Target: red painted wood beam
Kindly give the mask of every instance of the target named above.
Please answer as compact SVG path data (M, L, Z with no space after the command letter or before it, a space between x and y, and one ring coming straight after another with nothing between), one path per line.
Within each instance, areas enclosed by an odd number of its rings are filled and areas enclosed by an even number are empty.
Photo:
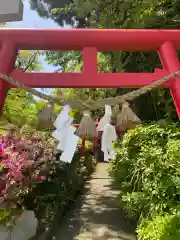
M14 43L18 49L30 49L53 50L62 50L66 51L71 50L81 50L85 47L96 47L98 51L126 50L131 51L138 51L157 50L163 43L167 41L171 41L174 45L176 49L180 49L180 30L168 30L150 29L146 30L142 29L80 29L0 29L0 41L5 41L10 39Z
M20 70L15 70L9 75L17 80L22 81L27 85L31 87L42 88L61 88L59 87L66 88L103 88L134 87L136 88L152 84L152 82L159 80L162 77L168 75L167 71L164 70L153 73L101 73L90 75L83 73L52 73L30 72L23 72ZM163 87L167 87L166 83ZM14 86L9 86L12 87Z

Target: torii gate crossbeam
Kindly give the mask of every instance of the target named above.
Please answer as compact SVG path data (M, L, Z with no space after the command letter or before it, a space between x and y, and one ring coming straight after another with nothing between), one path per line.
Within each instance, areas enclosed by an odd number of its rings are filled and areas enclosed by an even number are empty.
M22 81L30 87L48 88L63 87L91 87L96 88L117 87L139 87L148 85L162 77L176 71L180 70L179 60L176 55L176 50L180 50L180 30L136 30L96 29L0 29L0 72L7 74L18 80ZM23 49L62 51L81 50L83 53L83 73L34 73L24 72L20 69L14 69L14 65L18 50ZM155 69L154 73L98 73L97 51L115 51L113 50L136 51L158 51L162 65L162 69ZM180 119L180 87L179 78L171 80L162 86L170 89L176 108L179 117ZM8 89L13 86L7 84L4 80L0 79L0 110L2 110Z

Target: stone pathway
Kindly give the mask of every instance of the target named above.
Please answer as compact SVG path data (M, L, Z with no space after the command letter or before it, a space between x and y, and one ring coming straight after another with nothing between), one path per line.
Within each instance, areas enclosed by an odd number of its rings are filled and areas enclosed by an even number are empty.
M118 196L119 192L113 185L107 171L108 163L98 163L95 171L90 180L86 183L85 190L84 194L78 199L74 210L70 211L67 215L62 221L58 230L56 234L56 240L117 240L115 239L124 240L135 240L136 238L133 224L129 220L125 219L123 214L119 207Z

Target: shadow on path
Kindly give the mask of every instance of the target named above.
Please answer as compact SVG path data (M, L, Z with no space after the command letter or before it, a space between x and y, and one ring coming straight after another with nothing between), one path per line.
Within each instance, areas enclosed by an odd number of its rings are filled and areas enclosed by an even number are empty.
M119 203L118 198L119 192L116 188L112 183L107 171L108 165L107 163L99 163L91 179L87 182L85 186L84 193L78 198L76 203L74 209L70 211L60 223L56 233L56 240L111 240L115 239L124 240L136 240L135 230L135 226L132 222L125 218L123 212L119 207Z

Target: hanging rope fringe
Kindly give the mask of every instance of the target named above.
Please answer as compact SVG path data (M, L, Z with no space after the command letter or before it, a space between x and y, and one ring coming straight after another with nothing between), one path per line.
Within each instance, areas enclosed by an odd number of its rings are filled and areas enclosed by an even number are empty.
M95 122L92 118L91 116L91 112L87 110L85 112L84 110L83 116L81 120L79 128L77 130L76 134L79 136L84 138L85 137L89 137L93 138L96 137L97 133L96 130L96 126Z
M53 103L48 103L46 107L45 107L41 113L39 113L38 118L38 124L37 128L40 129L51 129L53 126L53 124L55 120L55 115L53 111Z
M139 124L141 123L141 121L131 109L129 106L130 105L126 102L122 105L122 109L120 113L118 114L117 119L117 129L118 129L123 132L124 132L129 129L131 129L135 127Z

